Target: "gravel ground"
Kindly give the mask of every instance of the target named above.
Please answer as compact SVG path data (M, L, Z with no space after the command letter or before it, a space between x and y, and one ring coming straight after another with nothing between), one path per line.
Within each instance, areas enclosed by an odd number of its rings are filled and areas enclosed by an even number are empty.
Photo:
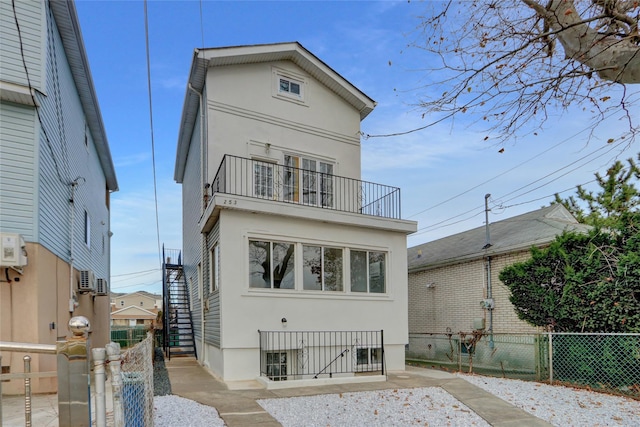
M411 425L488 426L486 422L463 404L439 387L321 395L304 397L259 400L258 403L284 426L407 426ZM640 401L562 386L552 386L534 382L470 375L458 374L459 377L556 426L640 426ZM154 386L155 425L159 427L188 426L192 427L225 426L216 409L178 396L171 395L171 388L161 349L155 349Z
M433 426L488 426L486 422L442 389L433 387L423 388L322 395L305 397L260 400L258 403L284 426L408 426L412 425ZM462 378L484 389L532 414L557 426L640 426L640 401L560 386L551 386L538 383L479 376L458 375ZM159 427L170 426L225 426L215 409L181 397L170 395L155 397L155 425Z

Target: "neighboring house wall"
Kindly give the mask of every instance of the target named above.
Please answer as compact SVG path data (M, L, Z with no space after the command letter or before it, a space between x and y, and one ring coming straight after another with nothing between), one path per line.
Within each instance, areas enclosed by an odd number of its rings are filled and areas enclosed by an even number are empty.
M69 335L67 325L71 316L84 315L91 321L90 342L96 348L109 342L109 297L75 292L80 280L80 270L92 270L97 278L109 279L109 229L109 192L118 190L115 174L82 43L74 3L36 1L0 2L0 25L2 36L0 49L0 233L20 233L25 240L28 262L21 275L12 269L0 269L0 340L52 344ZM33 355L32 366L34 372L55 370L55 356ZM33 392L51 392L56 390L56 378L33 378L32 385ZM22 355L9 352L1 361L14 372L22 372ZM3 393L21 393L22 383L13 379L9 384L3 384ZM28 78L22 60L23 53L27 64Z
M139 293L135 292L130 294L123 295L119 297L113 298L115 305L116 310L132 306L142 308L146 310L159 309L162 307L158 306L156 298Z
M20 25L22 42L27 48L22 50L29 73L29 77L32 87L44 92L43 83L44 68L43 63L44 58L43 49L45 47L46 29L41 23L45 21L46 8L43 1L16 1L16 14ZM2 43L0 43L0 79L4 82L11 82L24 86L28 85L23 63L18 32L14 30L16 27L14 14L11 1L1 1L0 6L0 28L7 29L2 34Z
M429 269L409 274L409 333L453 333L473 331L478 319L484 320L485 328L489 328L489 312L481 307L480 302L487 297L486 260L476 259L468 261ZM493 257L491 263L492 292L495 305L493 312L493 332L498 333L528 333L538 330L518 318L509 299L510 292L498 279L500 271L509 265L528 259L530 255L529 251L514 252Z

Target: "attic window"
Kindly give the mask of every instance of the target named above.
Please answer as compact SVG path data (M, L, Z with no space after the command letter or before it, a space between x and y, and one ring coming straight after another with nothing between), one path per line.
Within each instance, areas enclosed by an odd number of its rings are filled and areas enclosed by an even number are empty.
M301 104L306 104L306 82L305 78L289 71L273 68L273 90L272 95L277 98Z
M279 91L282 92L299 97L301 96L301 83L293 80L291 80L281 77L279 80Z

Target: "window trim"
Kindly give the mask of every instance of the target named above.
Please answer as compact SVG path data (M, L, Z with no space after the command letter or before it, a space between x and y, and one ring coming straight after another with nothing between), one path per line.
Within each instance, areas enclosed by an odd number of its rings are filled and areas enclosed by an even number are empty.
M366 299L375 298L393 298L393 293L389 286L389 280L391 268L389 261L391 252L389 247L373 247L364 244L360 247L353 247L344 242L327 242L287 235L273 235L255 232L249 232L244 235L245 271L245 288L247 292L269 293L273 295L282 294L297 295L301 297L312 294L321 295L325 297L332 297L341 296L349 298L362 298ZM294 245L293 256L294 260L293 269L293 287L281 288L251 286L251 276L250 245L251 241L269 242L270 244L283 243ZM323 280L322 289L305 289L304 284L305 267L304 246L337 249L342 251L342 290L331 290L325 289L324 276L324 269L322 270ZM369 258L367 254L367 291L353 291L351 285L351 251L358 251L368 253L380 253L384 255L385 264L384 271L384 292L370 292L369 263ZM324 268L324 260L321 256L321 262Z
M305 77L294 72L273 67L272 70L273 77L272 92L272 97L292 102L302 105L306 105L308 97L307 88L307 80ZM291 87L291 83L299 85L299 95L289 90L281 90L281 82L283 80L289 83L289 87Z

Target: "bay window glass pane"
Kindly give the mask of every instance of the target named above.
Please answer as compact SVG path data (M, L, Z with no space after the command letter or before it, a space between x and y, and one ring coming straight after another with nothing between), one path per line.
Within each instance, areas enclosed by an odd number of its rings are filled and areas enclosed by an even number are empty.
M331 291L343 291L343 253L342 249L336 248L324 248L324 255L323 265L324 269L324 290Z
M273 288L292 289L294 288L294 266L295 262L294 255L295 244L274 242L273 245Z
M367 292L367 253L364 251L360 251L350 250L351 286L351 292Z
M253 288L271 288L270 267L271 254L270 251L270 242L260 241L249 241L249 286Z
M371 293L386 293L385 284L385 252L369 252L369 287Z
M322 270L321 251L321 247L315 246L303 246L303 288L306 290L322 290Z

